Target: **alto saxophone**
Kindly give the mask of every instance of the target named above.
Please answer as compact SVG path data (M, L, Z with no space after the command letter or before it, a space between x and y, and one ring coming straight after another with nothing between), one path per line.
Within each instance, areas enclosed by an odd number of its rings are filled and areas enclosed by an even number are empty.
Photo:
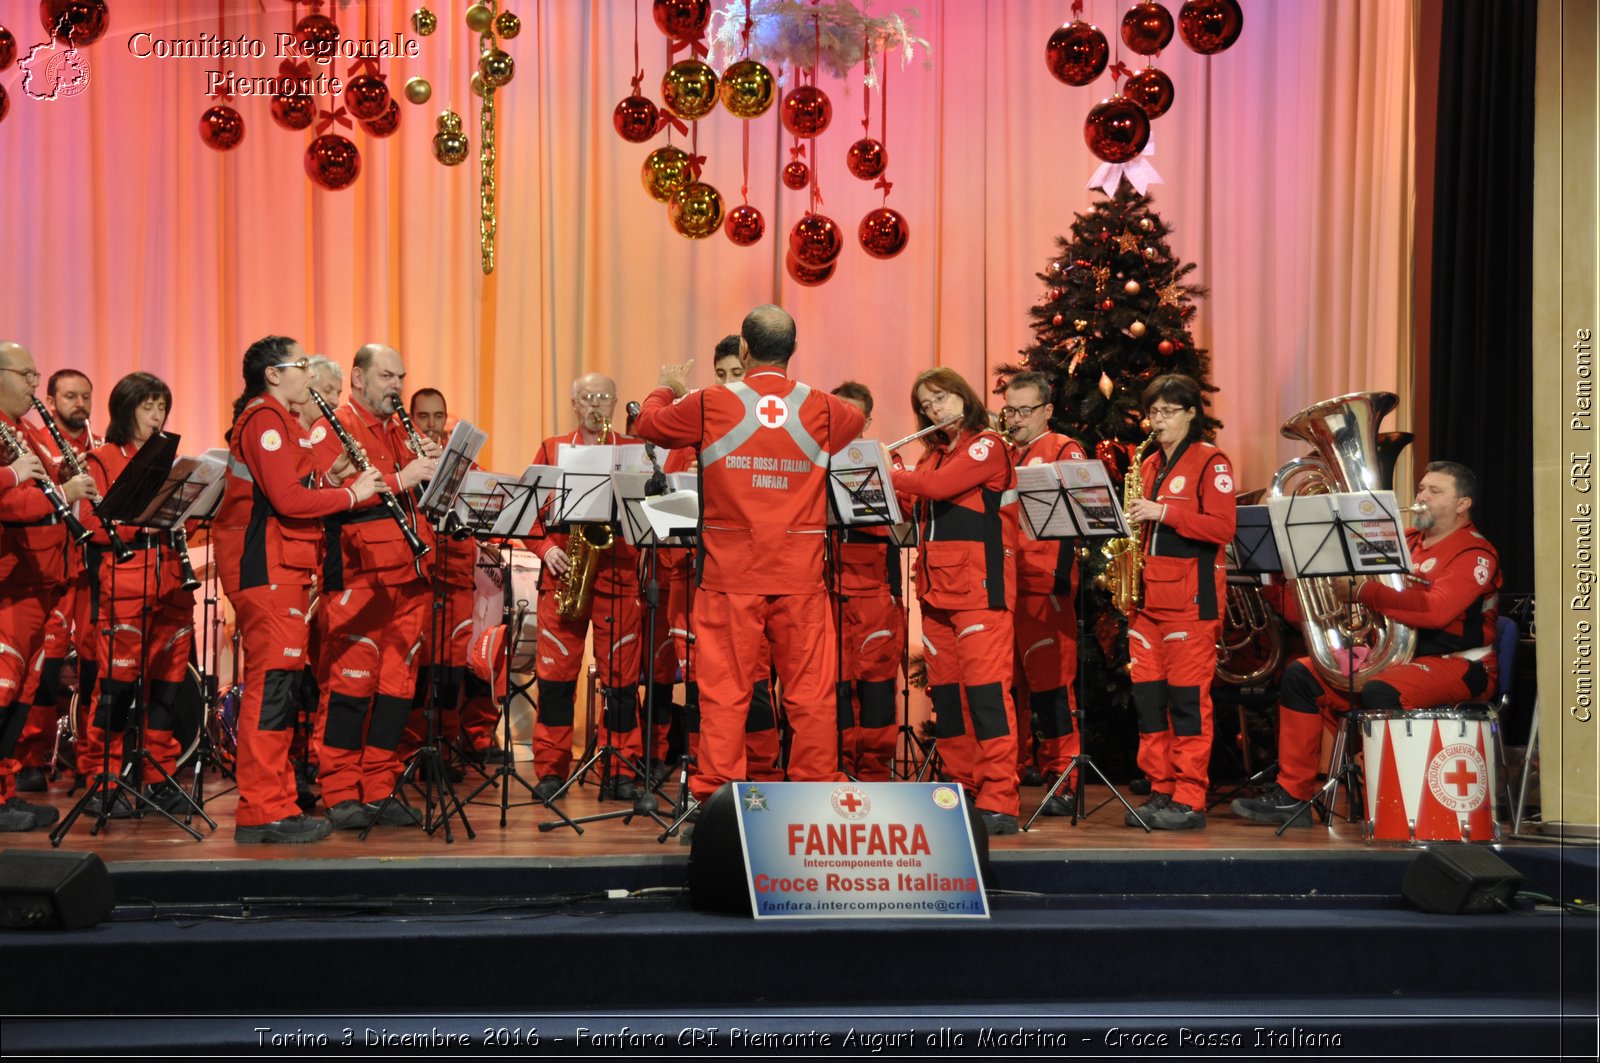
M1114 607L1125 617L1131 617L1136 610L1142 597L1142 578L1143 556L1140 533L1136 532L1129 536L1112 538L1103 545L1101 551L1107 565L1096 581L1097 586L1110 593ZM1153 429L1137 450L1125 477L1123 506L1125 511L1134 501L1144 497L1141 467L1146 452L1156 441L1157 431Z
M615 543L615 531L610 524L583 524L575 527L570 535L567 550L569 565L556 590L557 615L563 618L572 618L586 611L592 598L602 552L612 549ZM611 422L602 416L599 438L603 445L610 435L614 443Z

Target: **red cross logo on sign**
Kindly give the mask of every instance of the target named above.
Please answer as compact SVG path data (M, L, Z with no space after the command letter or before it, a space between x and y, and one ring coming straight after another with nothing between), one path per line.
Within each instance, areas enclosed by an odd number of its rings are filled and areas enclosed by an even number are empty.
M854 786L847 785L836 788L831 795L831 804L835 813L847 820L858 820L864 818L870 810L871 804L865 792Z
M1426 772L1426 781L1429 790L1442 807L1459 814L1471 812L1479 808L1487 797L1488 766L1475 745L1459 742L1446 745L1430 759Z
M789 416L789 410L783 399L777 396L767 396L757 405L756 412L763 426L776 429L784 426Z

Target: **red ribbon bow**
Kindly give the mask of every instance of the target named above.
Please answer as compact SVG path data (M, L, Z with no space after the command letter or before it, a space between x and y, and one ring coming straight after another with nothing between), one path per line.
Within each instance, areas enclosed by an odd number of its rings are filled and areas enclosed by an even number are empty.
M326 134L332 127L336 123L352 129L354 124L346 115L346 109L342 106L333 111L319 111L319 123L317 131L319 135Z

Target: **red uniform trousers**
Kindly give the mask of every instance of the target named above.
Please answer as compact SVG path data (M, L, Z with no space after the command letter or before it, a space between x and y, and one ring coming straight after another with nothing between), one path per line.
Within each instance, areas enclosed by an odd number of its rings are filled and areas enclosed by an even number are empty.
M326 616L328 644L323 650L324 670L320 677L319 778L325 804L329 809L345 800L380 801L390 794L402 768L398 748L412 703L430 597L424 582L416 576L399 585L367 584L324 594L320 609Z
M28 706L28 715L13 755L22 767L45 767L51 761L58 728L61 668L69 650L74 644L88 641L85 621L78 619L76 629L80 637L74 638L74 623L81 603L86 620L88 594L75 579L65 585L60 597L50 611L45 623L43 644L33 659L19 704ZM85 655L79 651L79 672L83 674Z
M437 616L434 611L435 601L430 581L427 585L423 636L425 666L419 670L413 710L409 716L399 751L403 760L416 750L426 737L426 722L423 715L430 694L429 687L435 685L437 737L449 741L457 739L463 730L462 693L473 620L474 593L471 587L445 587ZM443 650L433 646L434 634L443 631ZM487 748L489 735L484 735L483 747Z
M533 736L534 771L541 777L569 774L572 763L576 692L583 661L585 640L592 620L594 631L594 655L605 706L598 729L599 742L616 747L624 756L636 762L643 752L638 725L637 687L641 672L640 608L636 586L626 582L612 588L597 584L587 613L568 618L559 617L554 589L544 589L538 599L539 640L536 673L538 680L538 713Z
M832 697L837 651L829 615L828 595L820 589L806 594L766 595L732 594L700 588L694 594L693 614L701 703L699 772L690 779L691 793L702 801L725 782L747 779L750 767L746 749L746 726L755 684L769 675L763 643L769 649L782 685L785 708L793 733L787 777L793 781L838 781L844 777L837 771L837 711Z
M170 775L177 771L178 744L174 735L177 697L188 666L193 645L194 600L192 592L175 590L156 600L150 620L150 638L146 644L142 627L144 600L136 597L109 598L102 592L98 610L97 659L103 662L93 714L85 720L77 742L77 770L85 776L102 770L110 730L109 768L115 775L122 772L123 743L116 738L128 727L131 707L140 696L141 681L150 692L144 719L144 744L159 766Z
M1028 762L1028 736L1037 725L1039 767L1046 773L1062 774L1080 750L1080 737L1074 727L1072 712L1076 704L1073 682L1077 669L1077 640L1075 608L1070 597L1059 595L1018 593L1014 615L1016 654L1019 675L1025 679L1028 701L1016 706L1019 770Z
M239 794L236 823L240 826L257 826L300 814L295 775L290 759L311 633L306 615L310 602L310 588L303 585L270 585L241 590L230 595L242 637L243 687L238 719L237 775Z
M1287 667L1282 680L1279 719L1279 783L1290 795L1305 801L1317 791L1324 728L1333 729L1338 723L1338 714L1348 711L1351 702L1343 691L1325 685L1307 658L1299 658ZM1481 699L1497 686L1497 660L1492 651L1477 661L1459 656L1428 656L1382 670L1370 677L1357 696L1358 708L1365 710L1418 710Z
M60 586L7 589L0 593L0 799L10 794L15 775L21 765L14 757L14 743L19 738L27 716L27 707L22 700L29 664L37 656L44 640L47 619L62 591Z
M1211 686L1216 664L1216 640L1220 632L1220 620L1157 620L1141 609L1130 621L1129 633L1130 669L1140 734L1137 761L1140 770L1150 779L1152 791L1167 794L1173 800L1198 810L1205 809L1213 726Z
M955 782L975 792L978 808L1015 816L1021 811L1015 767L1017 737L1011 726L1013 714L1011 695L1014 632L1011 612L997 609L944 610L922 603L922 633L939 753Z
M895 711L895 688L906 640L906 628L903 607L891 594L850 596L842 604L843 687L838 694L838 708L845 768L861 781L890 781L898 732Z

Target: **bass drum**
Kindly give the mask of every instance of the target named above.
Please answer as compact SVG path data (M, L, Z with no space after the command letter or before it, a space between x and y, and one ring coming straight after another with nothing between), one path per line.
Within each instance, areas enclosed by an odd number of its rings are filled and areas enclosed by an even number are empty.
M177 764L181 767L193 757L199 747L201 732L205 722L204 684L198 671L191 665L187 667L179 686L175 707L174 737L178 746ZM63 666L63 684L68 673L73 676L73 691L69 703L69 710L58 725L57 764L60 770L72 771L74 762L67 748L83 733L86 721L82 719L83 703L76 684L77 658L75 651L70 651Z

